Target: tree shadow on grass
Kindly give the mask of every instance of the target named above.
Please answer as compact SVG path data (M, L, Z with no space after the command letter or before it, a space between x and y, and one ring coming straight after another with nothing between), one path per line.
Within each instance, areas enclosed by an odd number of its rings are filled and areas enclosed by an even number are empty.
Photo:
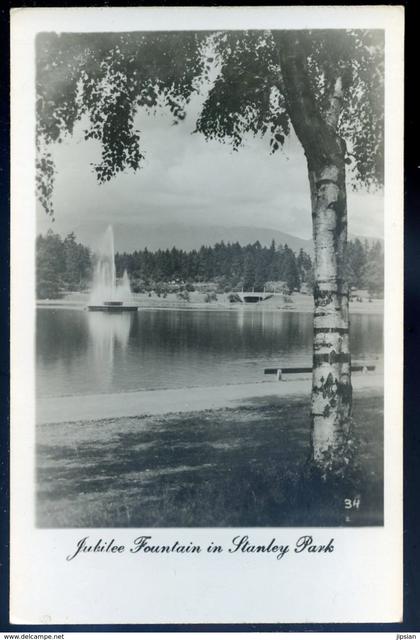
M326 483L308 473L305 463L309 453L309 402L301 399L275 398L270 402L260 398L248 400L247 405L235 409L178 414L146 418L131 418L97 421L87 427L85 423L63 425L60 437L53 424L41 429L37 449L37 525L43 527L203 527L380 526L383 522L383 458L382 397L356 399L354 415L359 444L357 462L348 476ZM69 433L68 441L63 443L64 435ZM78 446L71 446L71 438Z

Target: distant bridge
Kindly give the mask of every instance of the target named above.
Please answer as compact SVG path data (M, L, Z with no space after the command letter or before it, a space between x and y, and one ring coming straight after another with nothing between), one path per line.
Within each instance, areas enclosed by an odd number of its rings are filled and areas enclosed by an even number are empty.
M247 303L257 303L262 302L270 298L275 294L271 293L266 293L265 291L261 292L249 291L242 291L238 292L235 292L241 300L242 302Z

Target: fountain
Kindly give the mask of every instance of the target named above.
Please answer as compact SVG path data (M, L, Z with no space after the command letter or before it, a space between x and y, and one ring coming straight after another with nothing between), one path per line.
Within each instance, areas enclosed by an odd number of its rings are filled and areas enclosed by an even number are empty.
M112 226L108 226L103 239L97 252L97 261L95 269L89 306L87 307L89 311L105 311L110 312L137 311L138 307L132 304L132 299L129 279L126 269L120 282L118 282L116 276L114 242L114 238Z

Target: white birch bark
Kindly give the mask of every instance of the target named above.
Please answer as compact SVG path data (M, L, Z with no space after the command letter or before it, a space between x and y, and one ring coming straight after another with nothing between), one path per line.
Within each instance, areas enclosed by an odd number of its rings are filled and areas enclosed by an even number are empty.
M290 32L285 38L280 54L282 76L281 81L288 106L288 111L295 131L304 149L307 160L311 195L315 256L314 279L314 317L313 372L311 412L311 461L324 475L333 464L336 469L340 465L350 426L352 397L349 334L348 290L344 278L344 268L347 237L347 218L344 145L336 133L342 106L343 90L341 77L337 77L331 87L329 105L323 116L318 109L311 85L304 50L300 45L298 32Z
M311 409L312 423L312 453L314 461L321 467L329 463L346 442L349 430L351 410L351 358L349 350L349 329L348 290L343 278L344 256L346 237L346 213L344 168L331 165L315 172L311 172L311 183L313 210L313 232L315 252L314 323L313 356L313 376Z

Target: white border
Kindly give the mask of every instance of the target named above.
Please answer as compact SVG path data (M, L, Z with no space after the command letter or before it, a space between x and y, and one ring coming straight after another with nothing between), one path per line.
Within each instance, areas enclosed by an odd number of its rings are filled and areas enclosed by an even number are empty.
M402 414L403 156L403 7L342 7L144 8L28 8L12 10L11 22L12 170L11 277L11 615L14 623L193 623L396 622L402 618ZM255 540L261 542L272 536L291 542L303 533L312 533L315 539L335 538L336 552L328 558L285 558L281 561L256 557L188 558L165 558L113 557L87 558L79 563L64 560L84 530L39 530L34 528L34 253L35 223L34 173L34 38L38 31L100 31L197 29L350 28L381 28L386 30L386 51L385 286L385 528L333 530L250 529ZM219 541L227 541L242 530L165 530L150 530L156 541L180 538L206 542L211 535ZM119 538L122 543L130 541L137 530L88 530L86 534Z

